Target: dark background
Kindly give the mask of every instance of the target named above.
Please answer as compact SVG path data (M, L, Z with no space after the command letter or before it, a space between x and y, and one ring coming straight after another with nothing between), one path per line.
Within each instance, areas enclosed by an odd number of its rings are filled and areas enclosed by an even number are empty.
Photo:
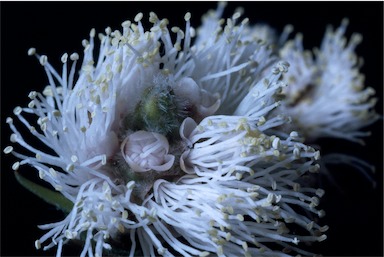
M133 20L136 13L143 12L146 21L150 11L156 12L160 18L167 17L171 26L184 26L184 14L189 10L192 14L192 26L197 27L200 23L200 17L209 9L216 8L216 2L49 2L1 2L1 150L9 144L10 131L5 121L6 117L13 115L12 111L15 106L25 106L29 102L28 93L32 90L41 91L47 83L45 74L43 69L35 58L27 56L27 50L31 47L36 47L39 53L48 55L50 62L61 72L60 58L63 53L82 52L81 39L88 39L90 28L95 28L97 32L103 32L107 26L120 30L120 24L127 19ZM341 150L362 158L376 166L376 172L373 176L377 183L376 188L372 188L369 182L359 173L347 167L337 167L333 174L336 182L342 190L337 189L325 179L323 183L326 192L322 205L328 215L321 221L330 226L327 241L314 245L314 251L330 256L383 256L383 175L383 133L382 120L367 129L372 131L372 136L366 140L366 147L343 141L325 140L319 141L324 150L322 153ZM337 27L345 16L351 20L347 32L348 37L354 32L362 33L364 39L357 49L358 55L364 57L365 64L361 71L366 75L366 85L376 88L378 98L377 111L382 115L383 105L383 2L230 2L226 9L226 14L230 15L237 6L245 6L245 16L249 17L251 22L266 22L281 32L287 22L295 26L295 32L303 32L305 48L319 46L327 24ZM63 216L51 206L42 201L17 184L10 168L15 159L1 154L1 256L55 255L55 249L46 252L34 249L34 241L45 232L38 229L37 225L61 220ZM77 254L79 249L64 247L64 254L71 255ZM23 173L34 173L33 169L23 166Z

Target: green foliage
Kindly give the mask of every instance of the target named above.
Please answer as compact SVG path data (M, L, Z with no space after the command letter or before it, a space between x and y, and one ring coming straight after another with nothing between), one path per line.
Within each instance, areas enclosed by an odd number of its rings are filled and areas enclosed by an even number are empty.
M45 187L35 183L24 177L18 172L15 172L15 176L18 182L24 187L28 190L48 203L53 205L59 209L66 213L68 213L72 210L73 206L73 203L66 198L61 194L57 192L51 190Z

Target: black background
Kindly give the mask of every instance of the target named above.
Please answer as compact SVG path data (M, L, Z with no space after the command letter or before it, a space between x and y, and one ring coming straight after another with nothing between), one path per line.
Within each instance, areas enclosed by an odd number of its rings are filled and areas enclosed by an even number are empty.
M119 24L128 19L133 20L136 13L143 12L146 21L150 11L156 12L160 18L167 17L171 26L176 25L182 28L184 23L184 14L189 10L192 14L192 25L196 27L200 24L200 17L209 9L217 7L215 2L1 2L1 150L9 144L10 131L5 121L6 117L11 116L14 106L25 106L28 102L28 93L32 90L41 91L47 83L45 74L43 69L35 58L27 56L27 50L31 47L36 47L39 53L48 55L50 61L60 72L61 68L60 58L63 53L82 52L81 39L88 39L90 28L95 28L97 32L103 32L108 25L114 30L121 28ZM324 180L325 195L322 206L328 213L322 222L330 226L327 241L314 246L314 251L330 256L383 256L383 182L383 129L381 121L368 128L372 132L372 136L366 140L366 146L361 146L343 141L325 140L319 141L323 148L323 153L340 150L361 157L376 166L375 178L377 182L377 188L372 188L367 180L357 172L345 167L340 167L332 173L342 192ZM366 75L366 85L375 88L379 99L376 110L382 115L383 83L383 2L230 2L225 13L231 15L236 6L244 6L245 16L249 17L251 22L266 22L280 31L288 23L293 24L296 32L303 32L305 48L319 47L327 23L337 27L345 16L350 19L347 36L355 32L361 33L364 39L357 49L358 54L364 58L365 64L361 71ZM45 251L35 251L33 242L45 232L38 229L37 225L61 220L63 216L51 206L46 204L17 184L10 168L15 159L2 153L1 166L1 256L55 255L55 250ZM64 248L64 254L71 255L78 254L78 248ZM34 173L33 169L23 166L23 173Z

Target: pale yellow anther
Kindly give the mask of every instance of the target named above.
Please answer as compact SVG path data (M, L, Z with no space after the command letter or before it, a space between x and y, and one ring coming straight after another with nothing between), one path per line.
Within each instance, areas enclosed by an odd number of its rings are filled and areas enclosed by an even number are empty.
M271 184L272 190L276 190L277 186L277 183L274 179Z
M276 206L278 205L274 206L273 205L272 211L277 212L280 210L280 206Z
M40 161L42 158L41 154L37 153L35 156L36 159Z
M265 125L266 120L264 116L261 116L259 119L258 123L256 124L259 126L263 125L264 123Z
M56 117L60 117L61 116L61 112L57 110L55 110L51 113Z
M73 163L69 164L68 164L66 168L66 171L69 172L73 171L75 166L74 165Z
M191 18L191 13L189 12L187 12L184 17L185 21L189 21Z
M326 235L322 235L316 239L318 240L316 241L321 242L327 239L327 236Z
M234 20L238 19L241 15L241 13L239 12L237 12L233 14L232 19Z
M224 128L228 127L228 123L223 121L219 123L219 126L223 128Z
M272 203L274 199L274 195L271 193L269 193L266 200L268 203Z
M225 238L228 242L229 241L231 237L232 236L230 232L227 232Z
M74 53L70 55L70 60L75 61L79 59L79 55L76 53Z
M131 180L133 181L129 181L126 186L128 190L132 190L133 189L135 185L135 181Z
M85 204L84 203L82 200L78 200L80 201L77 201L75 205L76 205L76 207L80 208L81 207Z
M289 136L293 139L295 139L299 138L299 136L298 132L294 131L292 131Z
M274 156L279 157L280 155L280 151L278 150L274 150L273 153Z
M279 149L281 145L281 141L280 138L276 137L273 141L272 143L272 147L275 149Z
M321 210L317 212L317 213L320 218L324 217L326 214L324 210Z
M17 171L18 170L20 166L20 162L16 162L12 165L12 169L15 171Z
M37 94L37 92L35 91L31 91L28 95L29 98L33 100L34 99L36 98Z
M33 109L35 105L35 101L33 100L28 103L28 107L32 109L32 107Z
M49 173L53 176L51 177L56 178L57 177L57 173L53 168L49 168Z
M180 28L178 27L172 27L171 30L172 32L176 33L180 31Z
M40 240L36 240L35 243L35 247L37 250L41 248L41 245Z
M324 233L324 232L328 231L329 227L330 226L326 225L321 227L320 226L319 231Z
M141 20L143 17L143 13L139 12L141 13L139 13L135 16L134 21L137 22L141 21Z
M74 164L77 160L78 162L78 157L76 155L72 155L71 158L71 160Z
M12 133L10 137L10 141L13 143L16 143L17 141L17 135L14 133Z
M320 167L320 165L319 164L315 164L315 165L309 167L309 171L312 173L317 173L319 171Z
M82 40L82 45L85 49L83 50L87 51L89 48L89 41L85 39Z
M107 27L105 30L106 35L110 35L112 31L110 27Z
M151 23L155 23L159 21L157 20L159 20L157 15L155 14L157 13L151 12L150 12L149 16L149 20Z
M185 35L183 31L181 30L178 31L178 36L182 39L184 39Z
M319 198L315 197L312 197L311 200L311 204L315 206L314 207L318 206L320 202Z
M241 23L242 25L246 25L249 21L249 18L245 18Z
M160 22L159 26L162 30L163 29L169 24L169 20L167 19L162 19Z
M35 54L36 53L36 49L34 48L29 48L28 51L28 55L31 56Z
M236 217L239 221L244 221L244 216L240 214L237 214Z
M39 170L39 178L42 179L45 177L45 172L43 170Z
M39 61L42 66L46 65L48 61L48 57L46 55L42 55L41 57L40 55Z
M68 54L66 53L64 53L61 58L62 63L66 63L68 59Z
M296 183L294 183L293 185L293 189L296 193L297 192L299 191L301 187L300 184Z
M312 221L306 225L306 229L309 231L312 230L313 226L314 226L314 222Z
M222 202L227 198L227 195L225 194L220 195L217 199L217 202L221 203Z
M12 152L13 151L13 147L12 146L8 146L2 151L6 154L8 154Z
M129 20L125 20L127 21L122 22L121 26L124 28L129 28L131 25L131 21Z
M104 206L101 202L97 207L97 208L99 211L103 211L104 210Z
M324 197L322 196L326 193L325 192L324 190L319 188L319 189L316 190L316 195L319 197Z
M220 256L224 254L223 248L221 245L217 247L217 255Z
M13 113L16 115L20 115L22 111L22 108L19 106L18 106L14 108Z
M242 246L244 250L244 251L248 251L248 246L247 242L243 241L245 242L242 242Z
M75 232L72 232L68 230L66 230L65 233L65 237L69 239L73 239L77 236L77 232L73 231Z
M299 159L301 156L301 154L300 149L295 147L293 151L293 156L294 154L295 159Z
M91 222L86 221L88 222L85 222L80 226L85 229L89 228L91 224L89 223Z
M128 211L126 210L125 209L122 213L122 219L127 219L128 217Z

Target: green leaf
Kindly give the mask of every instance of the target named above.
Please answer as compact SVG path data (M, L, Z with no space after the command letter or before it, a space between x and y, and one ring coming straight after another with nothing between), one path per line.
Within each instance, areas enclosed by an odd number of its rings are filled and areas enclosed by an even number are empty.
M41 198L48 203L53 205L57 207L59 209L67 213L71 211L73 207L73 203L69 200L59 193L37 184L22 176L19 172L15 172L15 176L18 182L24 187L37 196Z

